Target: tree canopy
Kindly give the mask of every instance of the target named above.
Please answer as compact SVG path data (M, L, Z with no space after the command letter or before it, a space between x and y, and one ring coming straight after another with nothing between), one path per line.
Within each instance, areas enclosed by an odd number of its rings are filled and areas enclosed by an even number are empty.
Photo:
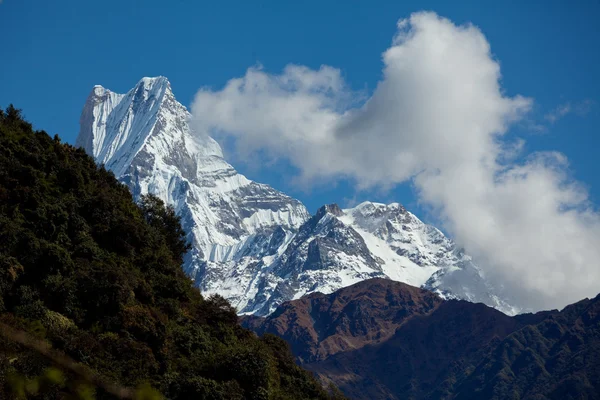
M4 111L0 110L0 322L32 334L66 356L122 385L134 387L143 383L150 385L169 399L325 399L331 397L310 374L296 365L284 340L268 335L260 339L239 326L235 309L220 296L204 298L181 269L182 257L188 249L185 234L173 209L154 196L146 196L136 205L126 186L118 182L112 173L96 163L83 150L61 142L58 136L51 137L43 131L35 131L16 108L10 106ZM45 356L0 337L0 398L10 398L8 380L15 373L30 377L43 375L51 363ZM64 398L66 389L55 384L35 398ZM112 398L101 388L94 388L96 398Z

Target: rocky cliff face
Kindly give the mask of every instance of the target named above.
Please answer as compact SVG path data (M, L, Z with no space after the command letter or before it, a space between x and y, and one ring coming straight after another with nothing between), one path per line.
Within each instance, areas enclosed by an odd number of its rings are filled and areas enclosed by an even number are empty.
M130 188L136 198L150 192L176 208L193 249L187 256L184 269L204 293L218 293L224 296L243 314L269 315L283 302L316 292L329 293L363 280L376 277L387 278L426 288L445 298L458 298L487 304L509 313L518 311L507 303L466 254L436 228L425 224L398 203L388 205L366 202L352 209L342 210L336 205L324 206L312 217L300 202L268 186L247 179L225 161L220 145L210 137L191 131L188 121L190 116L185 107L176 101L167 78L144 78L126 94L117 94L100 86L94 87L88 98L81 116L78 144L102 163Z
M251 292L256 294L237 303L241 313L267 315L275 310L283 301L297 299L306 294L315 292L328 293L369 278L386 278L431 290L446 299L461 299L488 304L508 314L514 314L517 310L495 294L495 289L483 276L481 271L463 251L437 229L425 224L399 204L395 203L388 205L366 202L354 208L343 210L334 204L320 208L315 215L305 222L276 252L256 262L256 258L244 258L242 262L253 266L257 274L241 279L240 263L232 263L230 273L222 279L213 280L214 291L225 292L231 287L244 287L248 282L251 286ZM217 286L230 282L236 283L226 288Z
M242 324L260 334L273 333L287 340L300 363L317 374L325 382L334 382L351 399L508 399L596 399L600 398L600 297L579 302L564 309L510 317L490 307L465 301L443 300L430 292L390 280L372 279L361 282L328 295L315 294L283 304L268 317L247 316L242 318Z
M123 182L128 185L135 197L148 193L153 194L175 207L189 236L193 249L186 262L185 269L201 286L204 281L202 271L206 270L205 263L219 263L229 260L240 248L243 240L256 235L267 235L276 228L285 235L297 229L310 215L300 202L268 186L254 182L239 174L225 161L219 144L210 137L192 134L188 124L189 114L185 107L176 101L167 78L144 78L126 94L116 94L99 86L94 87L87 100L80 121L80 130L77 143L114 173Z

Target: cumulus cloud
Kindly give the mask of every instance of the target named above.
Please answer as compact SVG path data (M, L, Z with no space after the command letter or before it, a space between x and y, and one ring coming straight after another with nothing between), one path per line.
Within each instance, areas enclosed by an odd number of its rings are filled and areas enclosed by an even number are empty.
M433 13L420 12L400 21L391 47L383 53L383 77L369 98L348 89L339 70L328 66L315 70L291 64L279 75L269 74L259 67L250 68L243 77L230 80L221 90L202 89L197 94L192 107L193 125L196 130L223 138L234 138L237 155L248 156L258 151L288 159L300 172L300 181L333 180L341 177L353 179L358 188L387 188L411 180L421 201L434 209L455 239L467 249L516 303L535 309L564 306L585 296L594 296L600 289L600 216L589 203L585 189L569 177L567 160L562 154L553 152L531 154L522 162L516 162L523 147L523 140L508 142L503 136L513 123L522 118L531 108L532 100L522 96L507 96L500 84L500 68L483 33L473 25L457 25Z

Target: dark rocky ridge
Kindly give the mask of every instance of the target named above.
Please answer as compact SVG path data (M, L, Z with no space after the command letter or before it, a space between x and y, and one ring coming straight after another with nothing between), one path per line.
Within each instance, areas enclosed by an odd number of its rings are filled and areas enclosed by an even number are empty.
M400 283L381 278L377 278L361 282L328 295L314 293L295 301L283 303L269 318L249 316L242 319L244 325L252 329L260 335L269 332L285 338L290 344L295 354L301 362L306 363L321 361L332 355L386 340L404 323L411 317L428 314L442 303L441 299L431 292Z
M371 279L340 290L330 295L314 294L282 305L268 318L245 317L242 323L259 334L273 333L287 340L301 365L318 374L322 380L334 382L352 399L600 399L600 297L583 300L564 309L510 317L486 305L453 300L444 301L429 292L400 283L381 279Z

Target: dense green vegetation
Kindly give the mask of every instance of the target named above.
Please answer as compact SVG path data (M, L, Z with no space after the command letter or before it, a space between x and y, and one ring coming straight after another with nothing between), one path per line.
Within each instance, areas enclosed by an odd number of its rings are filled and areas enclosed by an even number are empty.
M34 335L71 358L121 385L134 387L146 381L169 399L325 399L330 397L311 375L295 365L285 342L269 334L261 339L238 325L236 314L230 305L221 297L203 298L181 270L182 258L188 247L175 211L154 197L145 197L139 205L134 202L127 188L116 180L112 173L99 166L82 150L61 142L57 135L53 139L42 131L35 131L11 105L6 111L0 110L0 322ZM38 377L48 373L51 362L36 352L0 337L0 398L11 398L9 376ZM66 395L58 385L51 385L36 398L62 398ZM111 398L103 389L96 388L95 398Z

